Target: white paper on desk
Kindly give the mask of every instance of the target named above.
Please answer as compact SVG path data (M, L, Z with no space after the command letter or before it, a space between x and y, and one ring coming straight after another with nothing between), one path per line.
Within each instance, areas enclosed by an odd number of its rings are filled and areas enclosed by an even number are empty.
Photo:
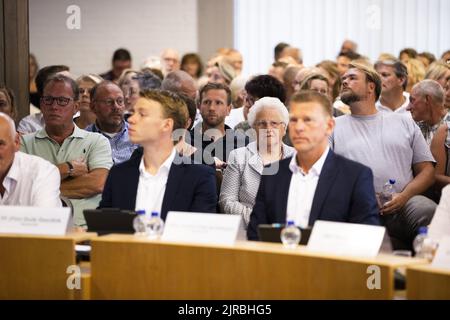
M438 268L449 269L450 271L450 236L446 236L442 238L441 238L436 254L432 262L432 266Z
M20 207L21 206L0 206L0 233L28 234L43 235L65 235L67 229L70 213L70 208L66 207L56 208Z
M175 212L168 213L165 223L164 231L161 240L193 243L224 244L232 245L237 240L241 240L242 235L245 235L241 215L235 215L213 214L204 213Z
M380 226L324 221L316 221L313 228L311 235L308 242L307 249L311 251L336 255L356 256L365 257L375 257L379 252L385 232L385 228Z

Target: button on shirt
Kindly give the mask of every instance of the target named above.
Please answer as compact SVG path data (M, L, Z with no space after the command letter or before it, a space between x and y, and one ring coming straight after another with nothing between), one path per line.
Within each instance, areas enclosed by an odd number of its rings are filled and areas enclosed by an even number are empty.
M85 128L86 131L100 133L107 138L110 144L112 152L112 159L115 165L123 162L129 160L133 152L138 146L134 144L129 140L128 131L128 126L129 126L127 122L123 122L121 131L114 135L108 134L101 131L96 124L92 124Z
M292 172L292 176L289 190L286 217L287 215L287 221L292 220L298 226L304 228L308 227L310 213L314 197L320 174L329 151L329 146L322 155L311 168L307 174L297 165L296 157L297 153L294 154L289 165L289 167Z
M142 157L139 168L140 173L136 201L136 210L145 210L148 215L153 211L161 212L162 204L165 192L168 177L170 169L176 154L175 147L169 156L160 167L155 175L148 173L145 168L144 161L144 157Z
M0 205L28 206L43 207L61 207L60 194L60 175L57 167L53 165L49 162L39 157L30 155L20 152L16 152L14 158L13 162L8 172L3 181L3 186L5 190L3 197L0 193Z

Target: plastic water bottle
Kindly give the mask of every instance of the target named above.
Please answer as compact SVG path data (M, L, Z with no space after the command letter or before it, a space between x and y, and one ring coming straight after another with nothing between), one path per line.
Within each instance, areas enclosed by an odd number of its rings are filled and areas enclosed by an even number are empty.
M282 229L281 234L281 239L284 246L284 247L289 248L296 248L300 241L301 235L301 231L295 226L294 221L289 220L288 222L287 220L287 225Z
M136 212L136 216L133 221L133 227L135 231L135 236L143 237L147 235L146 228L146 221L145 210L137 210Z
M396 181L393 179L389 179L384 185L381 193L380 194L380 201L382 208L387 202L391 201L395 192L394 185Z
M437 242L432 239L428 236L428 228L425 226L419 228L419 232L413 242L413 246L416 254L415 256L421 258L427 259L431 262L433 258L437 247Z
M157 239L162 235L164 228L164 222L160 217L158 212L154 210L151 214L151 218L147 220L146 224L147 236L151 239Z

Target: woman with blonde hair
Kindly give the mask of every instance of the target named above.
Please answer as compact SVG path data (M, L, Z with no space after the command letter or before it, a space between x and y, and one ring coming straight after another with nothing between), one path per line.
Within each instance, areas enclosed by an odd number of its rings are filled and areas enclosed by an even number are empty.
M91 124L95 122L96 118L90 107L90 92L93 87L104 80L100 76L93 74L87 74L79 77L76 81L78 85L79 89L79 109L80 115L74 119L75 124L80 128L84 129Z
M414 58L410 58L407 62L404 62L407 68L408 72L408 80L406 90L409 94L410 93L413 86L417 83L425 79L425 68L423 64L420 60Z
M443 88L445 87L447 83L450 79L450 65L446 63L440 61L436 61L430 65L425 75L425 79L429 79L437 81Z

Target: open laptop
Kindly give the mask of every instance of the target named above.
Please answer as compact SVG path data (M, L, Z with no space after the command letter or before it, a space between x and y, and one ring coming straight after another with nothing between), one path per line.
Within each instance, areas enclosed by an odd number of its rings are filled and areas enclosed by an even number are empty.
M260 241L269 242L281 243L281 232L285 225L283 224L260 224L258 227L258 233ZM307 245L312 230L312 226L307 228L299 228L301 232L301 236L300 243L302 245Z
M125 210L121 210L116 208L105 208L101 209L84 210L83 212L88 228L87 232L96 232L100 235L108 234L112 233L131 234L135 233L133 226L133 221L136 215L134 211Z

